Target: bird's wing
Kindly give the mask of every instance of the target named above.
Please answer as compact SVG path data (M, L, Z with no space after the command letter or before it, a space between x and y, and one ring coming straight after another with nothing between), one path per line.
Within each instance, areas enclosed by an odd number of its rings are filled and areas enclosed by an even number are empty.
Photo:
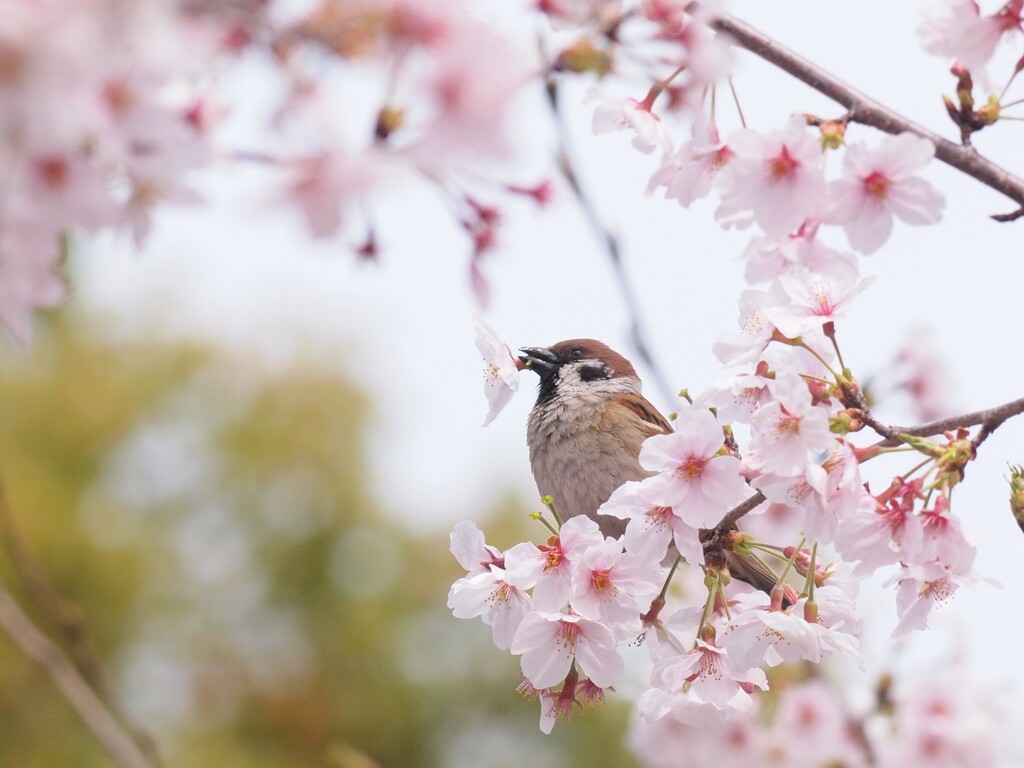
M630 412L642 422L642 428L651 435L672 433L673 429L670 424L646 398L638 394L622 394L616 396L610 407L623 409Z

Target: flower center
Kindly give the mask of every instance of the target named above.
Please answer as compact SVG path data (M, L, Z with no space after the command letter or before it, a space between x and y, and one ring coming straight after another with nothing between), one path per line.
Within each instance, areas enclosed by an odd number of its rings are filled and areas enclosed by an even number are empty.
M689 457L677 467L676 476L682 479L688 480L692 480L701 475L707 460L696 457Z
M579 626L574 622L561 621L561 626L557 634L557 644L569 652L574 652L576 644L580 634Z
M615 587L612 579L608 570L592 571L591 581L594 591L600 594L607 592L614 591Z
M564 555L559 547L554 547L540 546L539 549L544 553L545 561L542 571L546 574L559 568L564 559Z
M64 187L68 179L70 172L69 165L66 159L56 156L41 158L35 161L35 169L38 176L44 185L52 189L58 189Z
M866 193L880 200L885 200L888 196L889 190L891 186L891 180L879 171L874 171L863 179L863 185Z
M783 181L790 178L795 175L796 171L799 166L799 162L791 155L787 147L783 146L779 154L770 160L769 169L770 175L773 182Z

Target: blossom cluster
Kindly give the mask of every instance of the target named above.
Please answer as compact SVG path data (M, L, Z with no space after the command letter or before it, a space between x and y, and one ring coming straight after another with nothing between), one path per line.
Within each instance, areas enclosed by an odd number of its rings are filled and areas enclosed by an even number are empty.
M684 764L696 768L720 766L725 750L731 761L755 768L800 764L810 768L878 766L957 766L973 768L996 765L997 714L988 702L965 701L963 689L947 683L932 682L891 690L891 679L882 678L871 707L856 707L842 697L835 688L819 676L806 679L780 679L771 696L759 700L753 710L723 722L709 722L695 725L668 718L650 722L640 717L634 718L629 738L630 747L651 768L667 768Z
M72 237L103 230L121 230L141 245L150 231L154 214L165 204L197 204L196 171L236 163L258 164L273 173L279 200L300 210L312 236L357 238L356 252L369 260L378 254L374 193L397 182L425 184L450 205L454 221L471 241L470 279L480 301L487 299L481 258L494 248L501 214L496 202L511 195L544 204L552 193L548 182L498 178L480 164L509 156L508 120L513 97L530 75L527 61L511 44L454 0L421 3L414 0L320 0L293 8L260 0L142 0L128 4L114 0L3 0L0 6L5 23L0 35L0 163L4 184L0 223L0 323L22 344L29 340L31 312L60 302L66 290L58 269ZM232 79L256 73L265 92L234 86ZM238 144L246 129L257 137L255 143ZM348 94L342 114L335 103L338 92Z
M457 617L481 617L492 629L496 645L522 657L523 689L540 696L544 731L579 704L598 700L624 673L623 650L638 643L647 649L651 669L635 710L647 729L726 729L750 719L778 664L820 661L837 654L858 658L861 620L856 607L857 581L883 567L895 569L897 637L927 626L930 611L972 577L975 552L950 508L951 490L961 480L978 444L966 429L931 439L896 431L874 419L860 385L841 355L837 331L850 308L874 281L861 275L861 256L879 252L897 224L924 225L940 221L945 199L921 174L936 152L930 140L908 133L883 137L875 143L847 143L847 122L798 115L776 130L737 129L722 140L712 111L692 94L710 89L724 71L698 62L722 62L700 12L689 16L689 3L643 3L642 19L673 28L670 42L689 51L688 64L654 83L642 100L595 95L594 131L627 130L638 151L663 154L650 186L686 207L713 193L719 197L715 217L724 228L749 229L753 235L743 255L750 287L739 296L739 329L720 336L712 351L732 374L695 396L674 415L674 432L648 438L637 457L648 478L620 486L597 512L628 521L620 538L605 537L595 521L577 518L547 523L553 535L543 544L521 543L503 552L488 546L473 523L460 523L452 537L452 551L469 573L453 585L448 603ZM491 419L517 387L518 370L505 344L484 329ZM607 31L620 6L616 3L548 3L541 7L558 22ZM862 476L862 464L892 452L912 459L884 490L873 490ZM665 92L692 122L692 138L677 147L654 106ZM831 738L835 762L862 764L864 743ZM685 71L684 94L672 94L674 80ZM847 250L832 243L841 231ZM857 444L864 433L877 442Z

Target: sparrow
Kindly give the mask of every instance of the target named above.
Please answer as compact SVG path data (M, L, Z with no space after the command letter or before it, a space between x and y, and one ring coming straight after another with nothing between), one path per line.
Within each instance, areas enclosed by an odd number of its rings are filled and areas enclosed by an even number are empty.
M642 480L654 474L639 465L640 448L647 437L673 432L670 422L643 396L641 381L631 362L605 344L593 339L571 339L546 347L521 347L518 360L539 377L538 398L528 417L527 438L531 466L540 496L552 496L554 509L563 520L582 514L596 521L605 536L620 537L628 521L598 513L598 508L625 482ZM769 593L776 584L776 575L764 565L729 551L723 554L731 575ZM701 532L707 550L712 532Z

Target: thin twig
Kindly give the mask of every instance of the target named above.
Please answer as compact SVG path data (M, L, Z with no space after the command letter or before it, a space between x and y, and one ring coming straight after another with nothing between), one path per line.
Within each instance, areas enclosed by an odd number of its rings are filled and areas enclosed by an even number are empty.
M0 542L6 555L19 579L28 599L39 611L47 624L61 638L72 661L89 684L101 695L106 697L110 690L109 682L86 633L81 613L78 607L64 600L48 580L39 564L31 554L17 528L8 500L4 484L0 480Z
M155 742L150 734L133 722L115 705L116 696L108 674L89 638L80 608L63 598L50 582L43 569L27 547L17 528L7 495L5 484L0 479L0 542L27 596L49 626L63 642L71 662L99 697L106 702L109 709L124 722L140 750L144 751L152 765L161 765Z
M0 624L23 651L47 671L65 698L117 764L123 768L155 768L135 742L60 649L35 626L6 589L0 586Z
M981 155L973 148L952 142L913 122L844 83L838 78L800 56L744 22L728 14L716 14L709 24L712 28L731 37L740 46L791 75L840 104L848 110L851 120L893 134L912 132L935 144L937 158L1006 196L1018 204L1020 210L991 216L998 221L1009 221L1024 216L1024 181Z
M893 432L922 437L927 437L962 427L983 426L978 436L983 441L996 429L1011 417L1024 413L1024 397L995 407L933 421L918 426L906 427L897 426L888 428ZM899 439L887 439L878 443L879 448L899 444ZM976 445L981 443L976 436Z
M626 272L620 244L618 240L603 223L591 199L582 186L570 156L570 141L561 110L557 82L550 76L545 87L558 136L557 164L568 185L572 191L592 230L602 244L611 264L614 276L630 319L630 340L640 358L651 372L656 385L666 399L671 402L675 398L676 390L670 386L655 359L648 343L641 319L639 304Z

